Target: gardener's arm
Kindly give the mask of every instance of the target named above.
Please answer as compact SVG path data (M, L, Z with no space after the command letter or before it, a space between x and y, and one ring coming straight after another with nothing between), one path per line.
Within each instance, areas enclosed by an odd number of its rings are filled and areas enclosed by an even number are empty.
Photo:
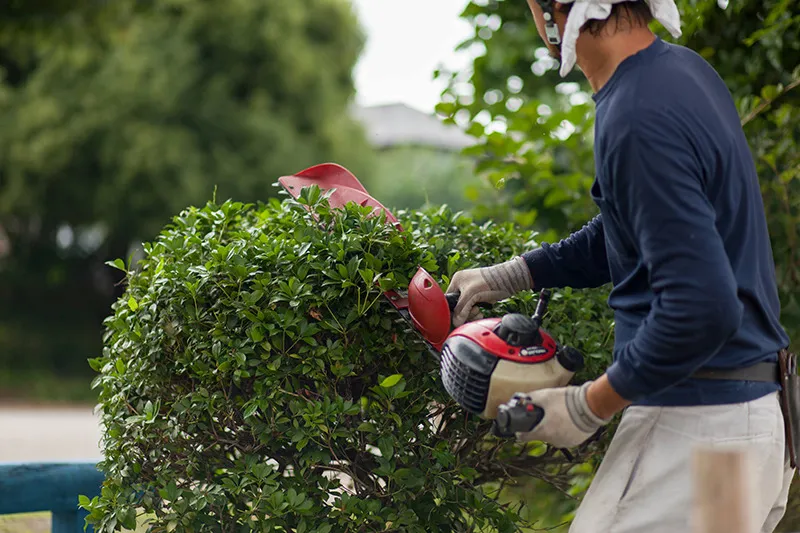
M447 289L448 293L461 293L452 315L452 324L457 327L467 321L482 316L475 305L480 302L494 303L526 290L569 286L576 288L598 287L610 281L610 276L606 253L602 219L599 215L580 230L555 245L543 244L540 248L504 262L486 267L459 271L453 277Z
M560 242L551 244L545 243L535 250L526 253L522 256L530 270L536 289L569 287L578 288L592 288L602 286L610 281L610 275L606 252L602 216L598 215L582 228Z
M715 226L716 214L705 193L703 170L697 160L702 156L693 150L686 133L669 118L662 115L650 116L643 114L624 127L604 163L611 181L612 199L646 266L654 298L648 315L632 340L616 350L614 362L602 379L597 381L588 395L591 407L602 417L617 411L630 402L661 391L688 377L718 352L738 328L742 319L743 306L738 298L737 285L722 239Z

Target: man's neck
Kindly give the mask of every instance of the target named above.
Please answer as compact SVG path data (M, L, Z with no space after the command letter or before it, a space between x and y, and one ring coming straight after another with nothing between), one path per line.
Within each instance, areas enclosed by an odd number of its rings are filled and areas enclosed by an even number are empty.
M655 41L655 36L649 28L641 27L607 36L608 35L593 36L587 33L582 33L576 43L577 63L589 82L592 89L596 94L609 81L618 67L625 59L650 46Z

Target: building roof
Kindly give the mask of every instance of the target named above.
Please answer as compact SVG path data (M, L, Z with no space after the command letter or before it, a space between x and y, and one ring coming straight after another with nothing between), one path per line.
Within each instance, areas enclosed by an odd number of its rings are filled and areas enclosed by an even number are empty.
M402 145L424 146L451 151L459 151L476 143L475 139L456 126L445 124L434 114L428 114L401 103L365 107L357 106L353 110L355 118L361 122L365 129L368 140L375 146L379 148L387 148Z

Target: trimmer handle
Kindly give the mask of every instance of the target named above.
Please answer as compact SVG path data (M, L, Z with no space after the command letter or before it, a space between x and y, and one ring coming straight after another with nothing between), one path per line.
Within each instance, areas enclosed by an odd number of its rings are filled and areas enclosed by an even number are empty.
M460 292L454 292L445 294L446 299L451 313L455 311L456 306L460 298L461 294ZM482 309L491 309L492 305L488 303L484 302L479 302L475 305Z
M540 293L538 305L532 318L536 321L537 325L541 324L543 315L544 315L548 307L551 295L551 291L547 289L543 289ZM445 298L448 304L451 313L454 312L461 295L460 291L455 291L457 292L446 293ZM477 307L481 309L491 309L493 305L486 302L477 302Z
M540 423L544 416L544 410L540 407L530 402L525 395L519 394L515 394L507 404L503 404L498 407L498 412L493 424L492 433L496 436L503 438L511 438L515 437L517 433L525 433L531 431Z

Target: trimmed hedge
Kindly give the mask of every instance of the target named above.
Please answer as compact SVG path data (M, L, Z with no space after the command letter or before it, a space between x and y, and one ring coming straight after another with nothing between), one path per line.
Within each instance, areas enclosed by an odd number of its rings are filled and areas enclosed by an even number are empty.
M126 272L126 290L107 319L103 355L91 361L102 414L105 483L100 497L81 501L97 531L118 531L148 520L152 532L173 531L402 531L426 533L476 530L511 532L523 523L518 502L498 501L493 495L499 485L534 476L566 489L586 469L580 464L596 460L605 443L590 443L573 459L539 445L522 452L520 445L489 436L490 424L462 411L441 387L437 361L385 300L381 290L404 289L420 265L446 284L458 269L498 262L536 246L534 233L521 233L511 225L480 224L445 207L419 212L399 212L402 233L358 205L332 212L316 187L305 189L300 198L255 205L229 202L185 209L145 249L145 258L135 267L118 260L112 264ZM555 292L545 326L559 339L585 351L588 363L576 383L606 367L613 327L603 291ZM495 306L493 314L535 310L536 294L523 294Z

